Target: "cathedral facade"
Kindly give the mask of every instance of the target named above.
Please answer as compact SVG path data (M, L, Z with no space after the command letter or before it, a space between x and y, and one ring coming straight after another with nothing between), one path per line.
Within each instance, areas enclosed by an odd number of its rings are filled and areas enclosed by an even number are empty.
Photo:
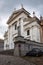
M41 16L39 20L35 15L35 12L33 12L33 17L31 17L29 12L27 11L22 7L21 9L17 10L15 10L9 18L7 22L8 26L8 29L6 33L5 31L4 38L5 38L4 41L4 50L9 49L14 49L15 43L14 44L15 40L15 37L19 35L18 34L22 36L25 38L23 39L25 39L37 42L43 44L43 17ZM20 27L19 33L18 33L18 29L19 25Z

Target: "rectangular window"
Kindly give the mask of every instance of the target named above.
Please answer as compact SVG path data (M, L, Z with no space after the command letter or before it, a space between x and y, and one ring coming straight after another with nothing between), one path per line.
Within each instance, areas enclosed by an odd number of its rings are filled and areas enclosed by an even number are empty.
M29 29L28 31L27 29L27 35L31 34L30 33Z
M15 31L17 28L17 23L15 23Z

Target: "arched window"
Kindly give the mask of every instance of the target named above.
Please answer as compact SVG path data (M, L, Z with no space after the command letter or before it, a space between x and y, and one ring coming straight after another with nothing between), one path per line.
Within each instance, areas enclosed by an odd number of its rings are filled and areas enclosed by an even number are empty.
M30 30L27 30L27 35L31 34L30 33Z

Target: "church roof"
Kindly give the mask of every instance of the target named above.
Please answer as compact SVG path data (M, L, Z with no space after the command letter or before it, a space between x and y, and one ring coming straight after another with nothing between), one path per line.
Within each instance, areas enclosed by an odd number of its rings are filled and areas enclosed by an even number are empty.
M35 16L34 15L33 20L40 20Z
M23 12L29 17L30 17L30 13L23 8L20 9L15 11L14 11L11 16L10 15L8 22L7 20L7 24L8 24L19 15Z
M35 15L32 19L32 21L36 21L40 26L40 21Z
M30 21L33 21L31 22L36 21L37 21L37 22L40 26L40 21L36 16L32 17L31 18L30 13L23 8L22 8L18 10L15 10L9 18L7 22L7 24L8 24L21 14L23 12L28 16L26 17L30 18Z

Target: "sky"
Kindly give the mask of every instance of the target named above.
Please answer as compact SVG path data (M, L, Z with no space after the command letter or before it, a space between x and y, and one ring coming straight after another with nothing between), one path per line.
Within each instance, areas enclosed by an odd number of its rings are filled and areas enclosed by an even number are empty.
M21 8L21 4L23 4L23 6L27 11L31 13L32 16L32 12L35 11L35 15L38 17L40 17L40 15L43 16L43 0L0 0L0 38L5 38L3 36L5 32L6 30L7 32L7 27L8 27L6 23L7 23L7 19L8 20L10 15L11 15L15 8L16 8L16 10Z

